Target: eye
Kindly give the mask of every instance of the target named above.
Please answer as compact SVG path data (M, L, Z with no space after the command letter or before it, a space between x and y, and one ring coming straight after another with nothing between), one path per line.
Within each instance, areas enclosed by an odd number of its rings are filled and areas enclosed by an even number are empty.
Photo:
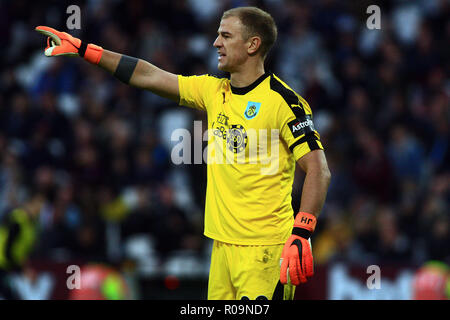
M221 33L219 34L223 37L222 38L228 39L226 38L230 38L230 34L228 33L223 32L225 33Z

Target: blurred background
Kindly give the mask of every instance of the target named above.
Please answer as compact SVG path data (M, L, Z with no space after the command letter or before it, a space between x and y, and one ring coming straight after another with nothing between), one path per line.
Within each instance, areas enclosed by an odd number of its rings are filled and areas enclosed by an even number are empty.
M0 299L59 299L80 298L80 291L69 286L78 267L85 278L81 298L136 299L206 299L211 240L203 236L203 215L206 180L206 164L173 165L170 152L177 141L170 141L173 130L186 127L193 137L194 121L201 121L206 130L206 114L178 106L151 93L126 86L105 72L77 58L48 58L44 56L45 38L33 30L37 25L47 25L108 49L147 60L161 68L174 73L188 75L209 73L218 75L216 51L212 46L223 11L235 6L254 5L271 12L279 27L279 38L267 61L267 69L275 73L308 101L314 113L315 125L321 135L332 176L328 197L312 240L316 275L308 284L297 288L296 299L412 299L420 297L449 298L448 266L450 262L449 209L450 184L449 133L450 3L445 0L340 1L336 0L259 0L152 0L30 1L0 1ZM374 4L381 9L381 29L368 30L366 23L368 6ZM67 30L66 21L70 15L66 10L70 4L81 8L81 30ZM378 265L381 271L381 289L369 290L366 284L369 265ZM293 210L298 211L304 173L297 171L293 191Z

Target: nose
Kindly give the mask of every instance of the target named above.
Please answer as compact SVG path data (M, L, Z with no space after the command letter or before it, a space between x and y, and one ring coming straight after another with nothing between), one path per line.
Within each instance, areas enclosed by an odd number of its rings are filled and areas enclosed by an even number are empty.
M221 39L220 41L220 36L218 36L215 40L213 44L214 47L218 48L222 46Z

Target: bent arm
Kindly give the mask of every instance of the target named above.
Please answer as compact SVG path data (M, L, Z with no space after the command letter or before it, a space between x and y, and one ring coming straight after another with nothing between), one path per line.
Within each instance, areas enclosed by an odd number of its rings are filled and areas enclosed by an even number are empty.
M306 174L304 181L302 192L300 208L300 212L305 212L310 213L317 217L320 213L324 204L331 179L331 174L328 167L324 152L323 150L317 149L319 150L314 150L301 157L297 162L302 169Z
M127 65L121 65L122 70L123 69L131 74L128 84L132 85L132 86L150 91L165 98L170 99L178 103L180 98L178 82L178 76L172 73L163 70L144 60L125 56L124 55L107 50L103 50L101 58L98 64L100 67L114 75L115 75L120 63L123 63L123 57L128 58L128 61L134 61L135 64Z

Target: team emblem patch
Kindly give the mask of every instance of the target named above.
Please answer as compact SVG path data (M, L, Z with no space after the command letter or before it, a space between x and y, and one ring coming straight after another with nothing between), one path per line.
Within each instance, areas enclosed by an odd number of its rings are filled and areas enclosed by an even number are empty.
M262 103L249 101L245 110L244 115L247 120L249 120L255 117L259 111L261 104Z
M238 153L242 152L245 148L247 144L248 140L247 134L245 128L241 125L231 125L228 132L227 139L227 143L228 149L234 152L234 153Z

